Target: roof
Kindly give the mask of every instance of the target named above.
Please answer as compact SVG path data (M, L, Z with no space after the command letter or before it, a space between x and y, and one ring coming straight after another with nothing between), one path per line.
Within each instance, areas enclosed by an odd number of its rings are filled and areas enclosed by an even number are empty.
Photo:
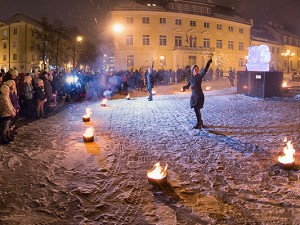
M268 42L278 44L282 44L282 42L281 38L277 35L273 35L272 32L265 27L261 26L252 26L250 30L250 35L251 39L264 42Z
M32 18L20 13L19 13L17 14L16 14L9 18L3 21L3 23L10 25L11 24L19 22L26 22L36 26L41 26L41 24L37 21Z
M188 14L199 15L210 17L218 18L222 19L251 25L247 19L241 17L233 8L229 8L224 6L217 5L190 0L189 1L185 0L162 0L158 1L152 0L137 0L133 1L129 1L119 5L112 9L112 11L157 11L172 12L176 12ZM191 11L193 10L187 10L183 7L179 8L180 7L174 7L174 4L178 4L187 5L194 7L202 6L210 9L210 13L196 12Z

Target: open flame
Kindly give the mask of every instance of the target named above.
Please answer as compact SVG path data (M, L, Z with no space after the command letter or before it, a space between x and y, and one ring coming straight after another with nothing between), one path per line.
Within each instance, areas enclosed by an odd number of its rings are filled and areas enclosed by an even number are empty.
M86 118L90 118L90 116L92 113L91 108L86 108L86 114L82 117Z
M89 127L89 129L88 127L83 135L84 138L89 138L94 136L94 129L91 127Z
M278 162L282 163L283 164L290 164L295 162L295 156L294 158L295 150L293 147L293 145L290 140L289 142L288 140L287 145L284 149L284 151L283 149L284 154L283 156L279 156L278 158Z
M107 100L108 99L104 98L101 103L101 106L106 106Z
M153 170L149 170L147 173L148 178L155 179L157 180L162 179L167 176L167 170L168 164L166 164L165 168L163 168L161 167L159 162L158 162L154 165L154 169Z
M287 81L283 81L282 86L284 88L286 88L288 86Z
M211 86L207 86L206 89L206 91L210 91L211 90Z

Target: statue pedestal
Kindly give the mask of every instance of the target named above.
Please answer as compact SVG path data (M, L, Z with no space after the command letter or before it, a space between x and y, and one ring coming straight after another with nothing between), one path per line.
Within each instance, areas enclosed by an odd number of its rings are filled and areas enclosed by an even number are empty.
M266 98L271 97L280 97L283 95L282 94L283 72L274 72L252 71L238 71L237 74L237 93L241 94L245 94L251 96Z

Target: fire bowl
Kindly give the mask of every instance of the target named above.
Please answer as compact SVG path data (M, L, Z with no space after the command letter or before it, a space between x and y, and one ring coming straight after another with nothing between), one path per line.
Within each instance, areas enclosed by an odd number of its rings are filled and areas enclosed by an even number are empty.
M84 143L85 142L93 142L94 140L94 135L92 136L90 136L86 137L88 136L83 136Z
M295 161L291 163L282 163L278 161L278 165L283 169L289 170L294 168L295 166Z
M167 183L167 174L166 176L160 179L149 178L147 175L148 181L149 183L156 186L158 185L159 186Z
M90 121L90 117L82 117L84 123L85 122L89 122Z

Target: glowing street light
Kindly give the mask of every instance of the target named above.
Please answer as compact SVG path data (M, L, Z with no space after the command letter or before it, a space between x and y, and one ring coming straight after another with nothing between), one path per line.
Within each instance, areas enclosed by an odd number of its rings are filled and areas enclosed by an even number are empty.
M295 53L291 52L290 50L286 50L286 52L280 54L283 55L281 56L287 57L288 64L287 65L287 73L289 74L290 59L291 57L295 56Z
M81 36L77 36L76 39L77 42L81 42L83 39L83 37Z
M160 58L160 63L163 70L163 61L165 60L165 56L163 55L161 55Z
M120 24L114 24L113 27L113 31L117 33L119 33L123 31L123 26Z

